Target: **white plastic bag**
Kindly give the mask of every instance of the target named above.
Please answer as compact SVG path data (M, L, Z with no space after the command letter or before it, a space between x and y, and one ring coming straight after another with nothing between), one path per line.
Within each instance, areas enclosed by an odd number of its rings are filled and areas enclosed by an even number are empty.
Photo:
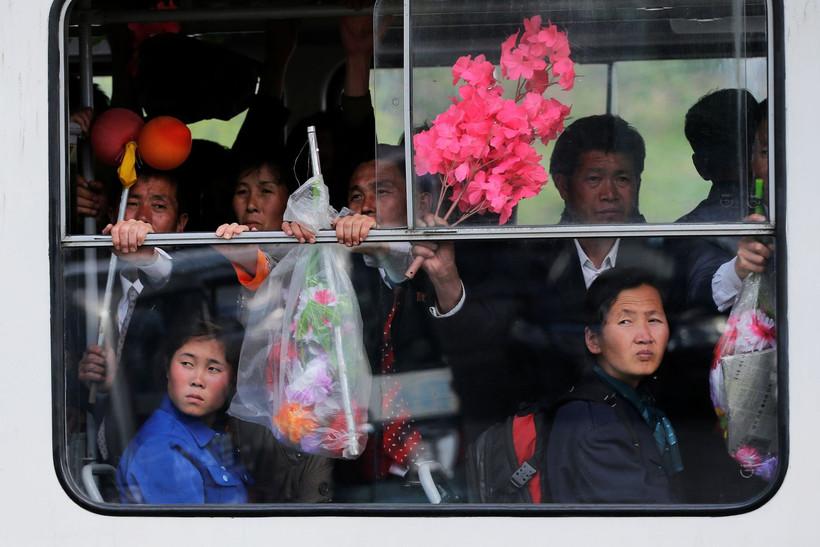
M274 268L249 302L249 318L239 364L236 393L228 412L241 419L267 426L280 441L304 452L338 458L353 459L362 453L366 440L367 408L370 390L370 368L363 345L361 317L356 296L348 274L349 252L339 245L300 245L294 247ZM319 175L309 180L290 196L285 218L314 231L330 227L330 220L335 212L329 206L327 189Z
M728 319L726 328L715 349L715 356L710 373L710 388L712 401L719 419L729 453L749 475L756 475L768 480L773 477L777 466L778 441L777 428L777 381L776 336L772 291L769 285L771 276L753 273L746 278Z

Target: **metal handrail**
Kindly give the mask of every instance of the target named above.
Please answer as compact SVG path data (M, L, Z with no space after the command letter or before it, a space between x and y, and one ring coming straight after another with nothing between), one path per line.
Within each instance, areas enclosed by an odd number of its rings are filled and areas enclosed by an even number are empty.
M471 240L540 238L551 239L559 238L656 237L698 236L705 237L728 236L775 236L775 226L770 223L737 223L733 224L630 224L588 225L514 226L504 227L463 227L416 229L384 229L372 230L367 238L369 242L452 240ZM246 232L231 240L220 239L211 232L148 234L145 245L175 245L180 246L226 244L297 244L296 240L280 231ZM67 235L60 240L63 248L106 247L111 246L111 237L100 235ZM337 239L334 230L322 230L316 237L318 243L336 243Z

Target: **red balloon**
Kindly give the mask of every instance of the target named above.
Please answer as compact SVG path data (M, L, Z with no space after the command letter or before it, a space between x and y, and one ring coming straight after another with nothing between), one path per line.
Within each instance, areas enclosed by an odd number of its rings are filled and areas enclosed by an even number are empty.
M112 108L97 116L91 129L91 143L95 156L101 161L109 165L118 166L123 154L125 146L129 141L136 141L144 124L142 118L131 110L120 108Z
M142 160L155 169L168 170L176 168L186 160L191 150L192 140L191 132L187 126L177 119L169 116L159 116L146 123L139 136L138 145L138 150Z

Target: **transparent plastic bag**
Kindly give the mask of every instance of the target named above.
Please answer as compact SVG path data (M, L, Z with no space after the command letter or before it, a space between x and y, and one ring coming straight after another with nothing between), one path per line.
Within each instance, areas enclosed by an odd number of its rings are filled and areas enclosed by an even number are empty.
M362 453L366 440L367 407L370 394L370 368L363 345L361 317L356 296L349 277L349 251L338 245L300 245L294 247L274 268L250 300L248 322L238 370L237 389L229 410L230 415L268 427L281 442L304 452L338 458L353 459ZM320 175L303 184L289 199L285 219L295 221L312 230L328 228L335 212L328 204L328 192Z
M777 467L778 438L777 431L777 380L776 335L771 275L754 273L747 276L727 321L726 328L715 349L715 355L710 372L710 387L712 402L719 419L729 453L739 464L746 475L756 475L768 480L772 478Z

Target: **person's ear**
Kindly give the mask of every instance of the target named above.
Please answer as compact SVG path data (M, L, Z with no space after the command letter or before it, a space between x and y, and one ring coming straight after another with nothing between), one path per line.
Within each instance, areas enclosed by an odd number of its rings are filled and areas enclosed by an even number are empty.
M560 196L565 203L568 199L569 189L569 179L566 175L560 174L554 174L553 178L555 186L558 191Z
M177 222L177 227L176 231L179 232L183 232L187 223L189 219L189 217L187 213L183 213L179 215Z
M585 327L584 335L585 339L585 343L588 350L594 355L598 355L602 353L602 350L600 344L600 338L599 334L595 332L589 327Z

